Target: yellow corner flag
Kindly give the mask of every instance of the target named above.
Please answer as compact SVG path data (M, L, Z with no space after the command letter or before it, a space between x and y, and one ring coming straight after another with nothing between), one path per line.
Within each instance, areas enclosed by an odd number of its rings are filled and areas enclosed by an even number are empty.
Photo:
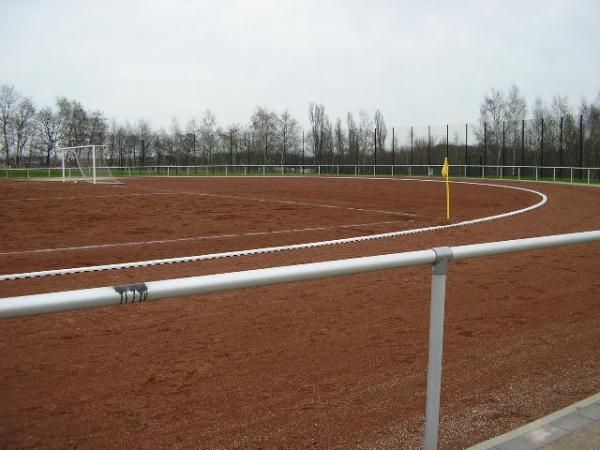
M444 178L445 176L446 182L446 196L447 216L447 220L450 220L450 196L449 175L449 168L448 159L446 156L445 158L441 173Z

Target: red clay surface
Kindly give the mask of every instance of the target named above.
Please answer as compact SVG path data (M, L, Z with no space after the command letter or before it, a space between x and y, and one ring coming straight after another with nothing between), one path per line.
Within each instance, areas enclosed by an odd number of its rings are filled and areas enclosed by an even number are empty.
M430 267L420 267L132 305L0 321L0 448L419 448L422 438L426 371ZM287 178L188 178L184 179L129 179L119 186L10 181L0 183L4 204L0 226L0 274L218 252L353 236L446 223L442 184L400 180ZM441 432L441 448L465 447L535 419L600 390L600 309L598 302L600 245L596 244L451 263L448 288ZM591 187L517 184L547 193L549 204L530 213L482 225L348 245L177 265L0 283L1 297L341 258L587 230L600 228L600 190ZM522 208L539 201L534 194L481 186L453 185L454 222ZM32 253L14 253L33 250L177 239L196 238L183 241Z

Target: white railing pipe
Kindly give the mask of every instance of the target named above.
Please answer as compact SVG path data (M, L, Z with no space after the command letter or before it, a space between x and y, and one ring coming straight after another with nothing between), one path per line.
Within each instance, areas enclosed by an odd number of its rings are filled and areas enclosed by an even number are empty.
M199 294L284 283L302 281L388 269L434 263L436 255L432 249L419 251L324 262L287 266L211 275L200 276L108 287L13 297L0 299L0 319L113 305L178 297L195 294Z
M155 300L180 296L308 280L433 263L437 260L434 250L419 251L322 262L212 275L139 283L123 286L145 285L144 300ZM104 306L130 302L117 291L124 286L108 287L13 297L0 299L0 319L5 318ZM600 231L585 232L452 247L453 260L461 260L538 249L600 241ZM130 292L136 302L136 292L133 287Z
M533 250L537 250L562 246L594 242L600 240L600 230L583 232L544 236L503 241L452 247L452 257L453 261L505 254Z

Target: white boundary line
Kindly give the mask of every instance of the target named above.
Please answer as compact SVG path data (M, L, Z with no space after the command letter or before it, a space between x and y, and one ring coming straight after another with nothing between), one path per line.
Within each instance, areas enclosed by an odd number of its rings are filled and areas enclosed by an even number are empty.
M391 232L333 240L322 241L272 247L227 252L156 260L151 260L104 265L40 271L16 274L0 275L0 281L25 279L61 275L68 275L80 273L125 269L192 262L261 254L345 244L361 242L371 240L403 236L427 232L444 230L497 220L514 216L528 212L543 206L548 200L546 194L530 189L521 187L483 183L479 183L459 181L453 181L452 184L458 184L484 186L528 192L538 196L542 199L531 206L517 210L476 219L468 220L452 224ZM395 179L399 181L421 181L443 183L443 180ZM361 177L344 177L343 179L355 178L365 180ZM375 178L381 180L395 180L388 178Z
M385 214L409 217L417 217L417 215L411 213L392 211L368 209L364 208L359 208L336 205L323 204L285 200L266 199L254 197L248 197L220 194L169 191L174 195L189 195L222 198L238 200L273 203L323 208L336 209L341 209L353 211L368 212ZM330 177L321 177L325 179Z
M57 200L57 201L62 200L93 199L97 199L119 197L141 196L164 195L175 195L170 192L153 192L151 193L139 193L117 194L89 195L73 196L51 197L41 198L11 199L4 201L7 202L21 202L26 201L30 202L35 201L43 201L45 202Z
M240 200L252 202L274 203L279 204L293 205L322 208L339 209L354 211L378 213L408 217L417 217L417 215L412 213L361 208L350 207L346 206L294 201L288 200L281 200L253 197L248 197L220 194L204 193L200 192L160 191L161 192L143 193L115 194L93 195L67 196L48 198L9 199L5 202L41 201L64 200L91 199L98 199L118 197L150 196L155 195L171 195L173 196L182 195L223 198L233 200Z
M0 256L5 256L25 254L59 252L96 249L133 246L170 243L178 242L208 240L216 239L233 238L294 233L351 228L355 228L387 224L397 224L400 220L385 221L356 224L329 226L319 226L300 229L291 229L267 231L261 231L242 233L234 233L217 235L197 236L160 240L138 241L107 244L97 244L41 249L24 250L18 251L0 252Z

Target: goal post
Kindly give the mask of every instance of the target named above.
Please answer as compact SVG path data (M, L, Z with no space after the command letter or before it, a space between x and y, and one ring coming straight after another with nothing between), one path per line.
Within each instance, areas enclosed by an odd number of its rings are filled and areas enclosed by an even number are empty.
M105 145L81 145L83 146L63 147L61 149L62 179L63 183L69 179L73 179L71 176L71 168L77 168L78 174L75 179L93 183L93 184L102 183L119 183L113 176L105 160L104 155ZM67 177L67 169L69 175Z

